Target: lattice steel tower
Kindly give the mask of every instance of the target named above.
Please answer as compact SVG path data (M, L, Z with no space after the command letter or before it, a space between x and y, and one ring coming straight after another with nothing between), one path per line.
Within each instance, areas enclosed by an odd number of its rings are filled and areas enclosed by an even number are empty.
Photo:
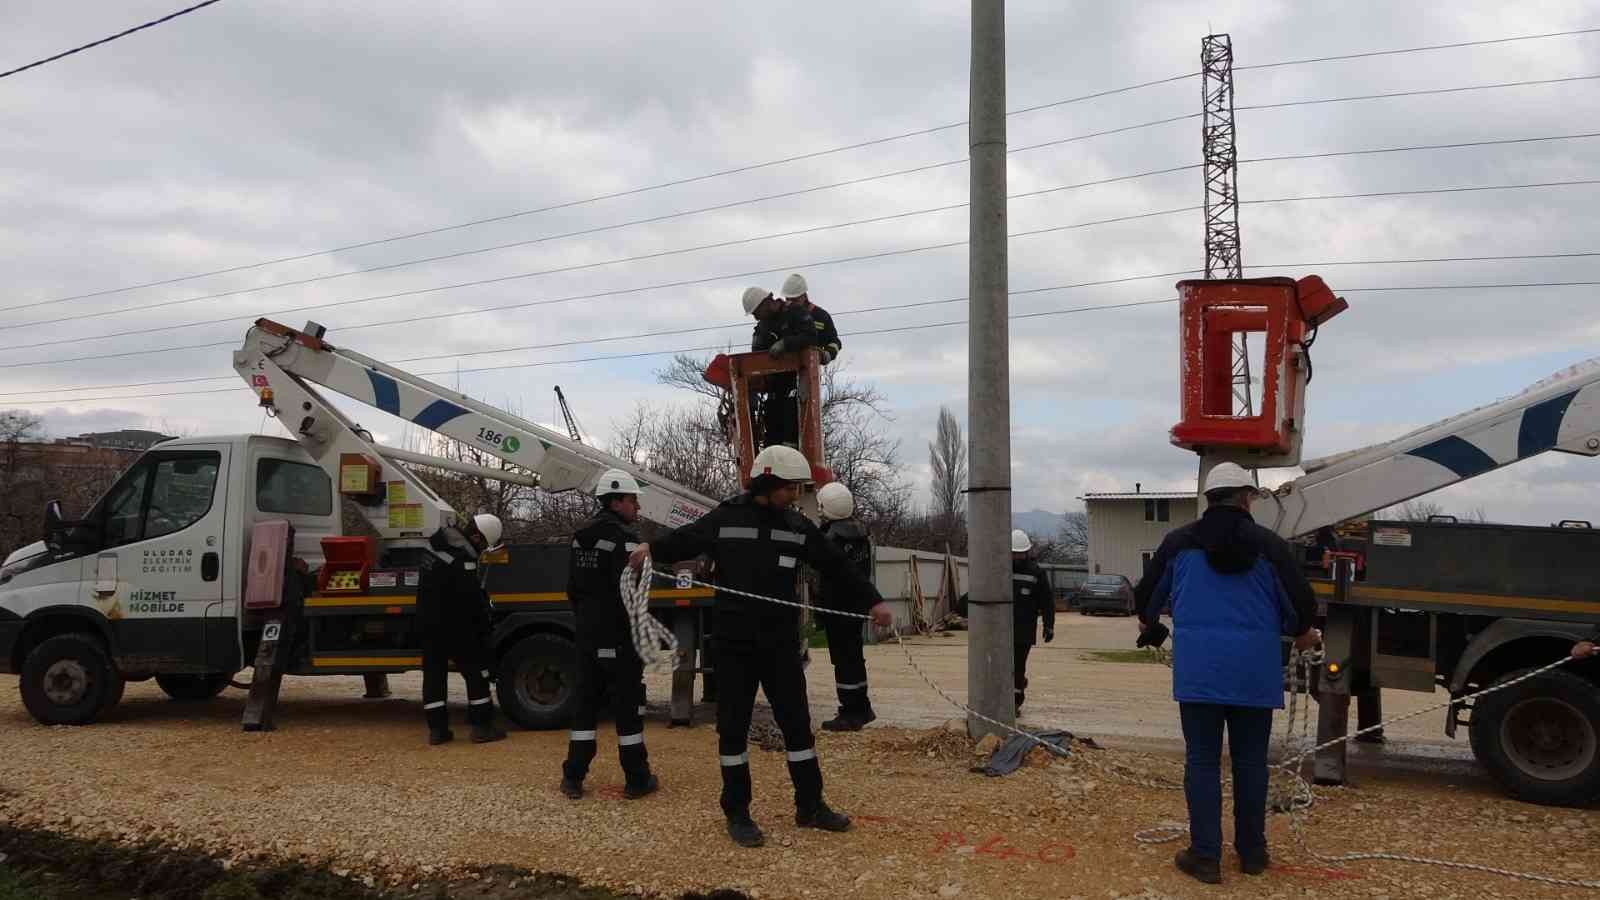
M1205 278L1243 278L1242 254L1238 215L1236 134L1234 114L1233 56L1230 35L1220 34L1203 37L1201 51L1203 164L1205 191ZM1233 351L1233 385L1236 414L1253 415L1249 360L1245 334L1241 331L1235 339Z

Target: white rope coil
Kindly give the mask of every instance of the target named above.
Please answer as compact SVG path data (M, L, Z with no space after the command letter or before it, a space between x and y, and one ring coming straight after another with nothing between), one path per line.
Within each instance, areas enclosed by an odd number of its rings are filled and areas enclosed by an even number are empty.
M633 645L646 670L658 672L671 670L680 648L672 631L649 612L649 590L652 574L647 564L637 576L631 568L624 567L620 580L621 597L630 621L630 629Z

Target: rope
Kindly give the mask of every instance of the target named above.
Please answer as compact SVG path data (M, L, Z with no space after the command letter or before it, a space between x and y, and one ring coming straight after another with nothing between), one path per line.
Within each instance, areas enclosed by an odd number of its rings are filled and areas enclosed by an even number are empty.
M1571 660L1570 655L1502 684L1396 717L1316 745L1289 757L1289 746L1300 707L1297 697L1305 693L1308 709L1302 721L1302 737L1308 739L1310 666L1322 660L1320 651L1292 652L1290 666L1291 706L1285 733L1285 759L1272 769L1287 776L1290 790L1284 801L1298 842L1306 853L1321 862L1331 864L1372 860L1401 862L1482 873L1555 886L1600 889L1600 881L1559 878L1484 865L1381 851L1360 851L1334 855L1316 851L1305 834L1303 816L1316 801L1312 786L1302 773L1304 763L1318 752L1391 725L1504 690L1558 668ZM913 672L948 703L971 716L1028 741L1059 757L1069 753L1029 732L977 712L943 689L918 665L898 632L893 635ZM1163 790L1182 790L1182 782L1132 775L1121 765L1085 753L1076 757L1127 783ZM870 621L872 616L813 606L690 579L692 584L726 594L820 613ZM1168 821L1135 833L1135 840L1149 845L1174 841L1189 832L1187 823ZM635 581L625 569L623 583L625 604L630 602L630 581L635 598L644 594L652 576L677 580L677 575L653 571L647 556ZM1157 659L1171 666L1171 652L1156 648Z
M670 671L680 649L673 633L649 611L649 588L652 572L647 569L635 578L631 569L624 567L620 579L621 597L630 621L630 630L633 646L647 671Z

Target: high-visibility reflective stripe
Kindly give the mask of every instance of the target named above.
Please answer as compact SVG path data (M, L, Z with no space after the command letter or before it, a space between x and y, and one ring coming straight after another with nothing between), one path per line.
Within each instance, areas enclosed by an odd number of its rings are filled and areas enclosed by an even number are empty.
M618 742L619 746L630 746L643 744L644 738L644 734L641 732L636 734L624 735L618 735Z
M647 710L646 706L641 705L637 707L637 714L641 715L641 716L646 714Z
M868 682L860 682L862 683L848 684L836 684L836 689L841 690L860 690L868 687Z
M624 546L625 551L631 553L639 547L639 544L635 542L626 542Z
M759 535L758 529L754 528L744 527L724 526L719 529L718 533L718 537L724 539L746 539L753 540L758 539Z
M1024 596L1029 596L1032 592L1032 588L1021 588L1019 592Z
M574 730L569 733L569 739L574 742L592 742L596 740L596 731L592 730L578 731L580 730Z
M791 543L800 545L804 545L806 541L804 535L790 531L774 529L770 532L772 540Z
M464 569L468 571L475 571L477 568L477 563L473 562L468 562L464 564Z
M597 658L604 659L613 659L617 658L617 651L613 648L601 648L596 651Z
M797 563L796 557L783 556L778 557L778 565L783 568L795 568Z
M615 542L606 539L602 539L595 542L594 548L598 550L609 551L615 550L616 546Z
M481 676L486 679L490 678L491 672L488 670L481 670Z
M434 701L436 702L425 703L423 707L425 711L444 707L446 705L445 701Z
M801 762L816 759L816 752L814 748L810 748L804 750L787 752L787 758L789 762Z
M750 755L746 752L738 755L720 755L719 760L722 767L734 767L748 764Z
M1018 573L1014 573L1011 578L1016 581L1034 582L1037 580L1035 576L1027 574Z
M572 542L572 547L575 548L581 549L582 545L575 538Z
M491 698L487 696L481 698L469 700L469 705L481 705L491 703Z

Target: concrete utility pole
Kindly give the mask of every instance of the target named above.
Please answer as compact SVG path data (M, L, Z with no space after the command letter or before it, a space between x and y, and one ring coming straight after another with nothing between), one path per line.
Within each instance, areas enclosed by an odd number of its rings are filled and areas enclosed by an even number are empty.
M1006 118L1004 0L972 0L969 138L970 156L969 285L969 652L968 705L981 714L1006 723L1014 723L1012 593L1009 537L1011 529L1010 460ZM993 725L969 715L969 733L975 737L998 731Z

